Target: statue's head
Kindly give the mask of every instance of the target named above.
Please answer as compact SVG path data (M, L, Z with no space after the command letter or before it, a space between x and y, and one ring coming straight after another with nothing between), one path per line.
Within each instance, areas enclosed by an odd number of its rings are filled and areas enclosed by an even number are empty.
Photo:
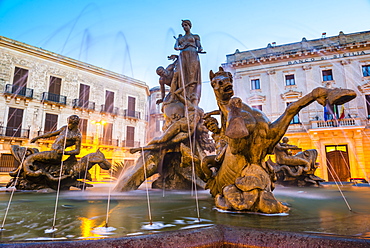
M190 20L182 20L182 26L184 29L185 31L185 26L188 26L190 31L190 28L191 30L192 24Z
M232 74L229 72L225 72L222 67L219 67L219 71L215 73L214 74L212 70L210 71L210 75L211 87L212 85L217 100L220 101L229 101L232 97L234 94L232 80Z
M216 118L212 117L208 117L204 120L204 124L208 130L214 133L218 132L219 129L218 124L219 124Z
M161 76L165 76L166 75L166 71L164 67L160 66L156 69L156 71L157 75Z
M72 125L77 126L79 125L80 120L79 116L75 115L72 115L67 118L68 125Z
M282 142L284 143L288 143L289 142L289 138L287 137L283 137Z

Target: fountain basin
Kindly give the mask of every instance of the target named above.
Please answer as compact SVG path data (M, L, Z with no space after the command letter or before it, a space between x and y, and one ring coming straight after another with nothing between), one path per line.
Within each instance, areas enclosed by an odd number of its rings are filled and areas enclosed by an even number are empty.
M92 190L62 192L58 205L56 225L57 231L49 234L44 231L51 228L55 199L55 193L15 192L2 235L2 245L16 245L36 246L42 243L42 247L60 247L70 246L83 247L122 245L134 247L166 247L176 244L180 247L222 247L223 243L234 247L238 245L277 246L279 242L299 244L322 244L328 246L334 242L344 247L348 243L350 247L362 247L369 246L370 232L370 187L345 186L341 188L352 210L349 210L336 186L330 185L319 188L298 188L278 187L274 192L277 199L290 205L291 209L288 215L268 215L241 213L227 213L216 210L212 198L207 191L198 191L200 222L198 222L195 198L190 192L151 190L149 194L153 226L149 225L148 210L146 192L142 190L112 194L111 199L108 225L116 229L108 234L94 233L95 228L105 226L108 184L96 185ZM3 217L9 196L9 192L1 191L0 196L1 217Z

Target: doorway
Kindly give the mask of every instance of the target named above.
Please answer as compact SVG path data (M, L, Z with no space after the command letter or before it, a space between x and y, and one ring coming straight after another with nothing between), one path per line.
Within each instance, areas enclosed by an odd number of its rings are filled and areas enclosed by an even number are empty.
M331 145L325 147L326 153L326 160L328 172L328 181L347 181L351 178L350 169L349 159L348 154L348 150L347 145Z

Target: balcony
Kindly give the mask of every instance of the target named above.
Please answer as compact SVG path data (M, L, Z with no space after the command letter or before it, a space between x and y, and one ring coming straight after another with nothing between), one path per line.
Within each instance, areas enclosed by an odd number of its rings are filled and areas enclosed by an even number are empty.
M334 119L325 121L321 120L315 121L311 121L311 127L312 129L323 128L331 128L340 127L357 126L361 126L361 120L358 118L345 118L343 119Z
M67 97L65 96L52 93L47 92L43 92L41 101L47 102L54 103L62 105L66 105L66 101Z
M108 106L104 104L101 105L101 111L99 112L104 113L108 113L114 115L118 115L119 109L118 107L114 107L111 105Z
M4 94L14 95L21 96L27 98L33 98L33 89L28 88L24 87L21 87L17 85L7 84L5 88Z
M16 138L29 139L30 129L19 129L17 128L0 126L0 137L5 137Z
M121 146L124 147L140 147L140 143L139 141L127 140L122 140Z
M117 139L111 139L103 138L99 138L99 145L112 146L119 146L118 142L120 141Z
M86 102L79 100L81 99L73 99L72 104L73 108L78 108L90 111L94 111L95 109L95 102L89 101L84 101Z
M124 111L124 117L129 117L133 118L140 119L140 112L132 110L126 109Z

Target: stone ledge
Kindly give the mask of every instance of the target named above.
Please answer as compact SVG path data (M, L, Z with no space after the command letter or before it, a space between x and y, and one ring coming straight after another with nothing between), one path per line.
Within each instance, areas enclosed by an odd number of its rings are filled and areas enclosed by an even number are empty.
M347 247L355 248L370 247L370 239L358 237L352 237L311 233L300 233L280 231L264 229L254 229L250 228L221 225L214 225L214 226L196 229L173 231L129 237L100 239L94 240L53 241L41 242L22 242L0 243L0 247L16 248L63 248L67 247L80 248L126 247L129 248L139 247L144 248L154 247L158 248L173 247L229 248L240 247L339 247L343 248Z

